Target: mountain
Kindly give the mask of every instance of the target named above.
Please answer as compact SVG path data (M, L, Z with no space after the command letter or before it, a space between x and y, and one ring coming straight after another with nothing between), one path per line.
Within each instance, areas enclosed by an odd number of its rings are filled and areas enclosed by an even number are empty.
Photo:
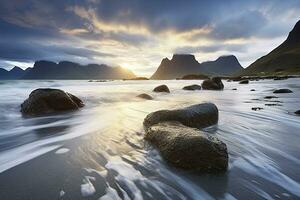
M37 61L32 68L28 68L25 70L16 67L9 71L0 68L0 79L124 79L135 78L135 75L129 70L125 69L121 67L112 67L102 64L101 65L95 64L81 65L77 63L66 61L64 61L57 63L49 61Z
M243 70L238 74L243 75L253 75L272 74L276 73L287 74L300 74L300 21L298 21L292 30L289 34L286 40L280 45L268 54L262 57L257 60L244 70Z
M25 73L26 72L22 69L16 66L15 67L8 71L2 68L0 68L0 80L3 79L10 79L8 80L15 79L20 79Z
M164 58L155 73L152 75L151 79L173 79L182 77L188 74L196 74L219 75L230 75L242 69L242 67L235 56L232 55L219 57L217 60L200 63L195 59L194 55L186 54L174 54L171 60Z
M243 69L238 60L235 56L231 55L227 56L222 56L218 58L218 59L214 61L210 61L201 63L201 71L205 74L218 75L222 75L226 76L227 75L231 75L236 72L242 69Z

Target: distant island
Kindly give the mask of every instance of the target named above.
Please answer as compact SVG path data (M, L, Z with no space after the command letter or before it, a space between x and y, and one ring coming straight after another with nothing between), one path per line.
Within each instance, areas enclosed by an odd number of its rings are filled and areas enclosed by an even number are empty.
M107 65L103 64L95 64L81 65L77 63L66 61L64 61L57 63L49 61L37 61L32 68L28 68L24 70L18 67L15 67L9 71L4 69L0 68L0 79L59 79L57 80L64 79L131 79L136 77L134 73L127 69L120 67L111 67Z
M164 58L155 73L151 77L151 79L171 79L180 78L186 75L193 74L201 74L218 76L222 75L223 76L228 76L233 74L243 69L236 57L232 55L219 57L217 60L200 63L196 60L194 55L188 54L174 54L171 60Z

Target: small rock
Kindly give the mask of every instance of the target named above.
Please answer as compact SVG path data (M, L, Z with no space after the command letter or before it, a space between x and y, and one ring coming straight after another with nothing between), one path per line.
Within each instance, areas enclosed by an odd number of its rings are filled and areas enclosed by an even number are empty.
M250 91L255 91L255 89L251 89Z
M297 110L295 113L295 114L300 115L300 110Z
M271 103L267 103L269 104L265 104L265 106L283 106L281 104Z
M163 92L170 93L170 92L169 88L165 85L159 85L161 86L157 86L156 89L155 87L153 91L156 92Z
M281 77L277 77L272 80L285 80L289 78L285 76Z
M254 108L250 108L255 111L264 109L260 107L252 107Z
M196 84L192 85L191 85L183 87L183 90L201 90L201 86Z
M248 84L249 82L249 80L243 80L238 83L240 84Z
M140 98L148 100L152 100L153 98L153 97L145 93L143 93L136 96L139 98Z
M267 96L263 97L266 99L279 98L277 96Z
M232 90L237 90L237 88L233 88Z
M291 90L287 89L278 89L273 92L274 93L293 93Z

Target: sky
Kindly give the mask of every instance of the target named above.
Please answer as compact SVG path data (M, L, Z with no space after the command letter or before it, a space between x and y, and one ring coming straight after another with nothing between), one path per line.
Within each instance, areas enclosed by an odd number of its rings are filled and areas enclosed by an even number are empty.
M0 67L9 69L16 65L23 68L32 67L35 60L50 60L56 62L66 60L77 62L83 64L94 63L125 67L133 71L136 75L149 76L155 71L162 59L166 57L171 58L173 54L194 54L199 62L214 60L223 55L235 55L243 66L246 67L260 57L266 54L285 40L289 32L300 18L300 0L254 0L248 1L232 0L149 0L32 0L1 0L0 5Z

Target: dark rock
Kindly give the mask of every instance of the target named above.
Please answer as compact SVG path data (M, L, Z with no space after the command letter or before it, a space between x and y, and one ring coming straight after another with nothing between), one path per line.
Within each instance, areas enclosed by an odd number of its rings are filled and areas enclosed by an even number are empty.
M155 87L153 91L156 92L165 92L170 93L170 92L169 88L165 85L159 85L161 86L157 86L156 89Z
M145 93L143 93L139 95L136 96L139 98L145 99L148 100L152 100L153 98L153 97Z
M145 128L148 128L153 125L159 123L169 121L176 121L182 123L182 124L190 127L199 128L210 126L217 123L218 119L218 108L212 103L203 103L180 109L172 110L162 110L158 111L148 114L144 120L144 124Z
M203 84L201 85L204 90L223 90L224 88L224 86L221 80L221 78L217 77L213 77L213 78L205 80L201 83Z
M240 84L248 84L249 82L249 80L243 80L238 83Z
M293 93L291 90L287 89L278 89L273 92L274 93Z
M266 99L279 98L277 96L267 96L263 97Z
M189 170L200 172L208 172L212 173L219 172L223 172L227 169L228 165L228 154L226 144L221 141L215 136L211 134L203 132L197 129L184 126L178 122L164 122L152 126L146 130L145 139L151 143L158 148L163 158L169 163L177 167Z
M251 89L250 91L255 91L255 89Z
M201 86L196 84L192 85L191 85L183 87L183 90L201 90Z
M52 113L61 111L65 111L76 110L84 106L83 102L78 98L75 96L71 94L58 89L43 88L41 89L37 89L31 92L28 99L25 100L21 105L21 111L23 114L32 115L36 115Z
M204 80L210 78L206 75L200 74L188 74L190 75L186 75L181 78L184 80Z
M237 90L237 88L233 88L232 90Z
M254 108L250 108L255 111L263 109L264 108L258 107L252 107Z
M280 104L272 103L269 103L265 104L265 106L283 106Z
M295 112L295 114L300 115L300 110L299 110Z
M286 76L280 76L273 79L274 80L285 80L289 78Z

